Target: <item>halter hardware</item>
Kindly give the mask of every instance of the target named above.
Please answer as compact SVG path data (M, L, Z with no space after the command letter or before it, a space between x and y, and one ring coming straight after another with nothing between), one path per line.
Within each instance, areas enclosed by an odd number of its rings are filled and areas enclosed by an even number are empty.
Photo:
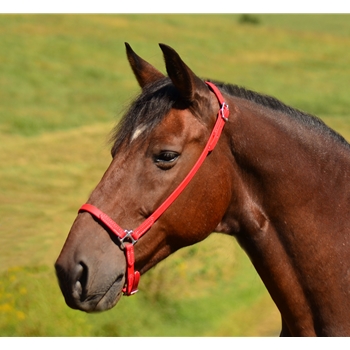
M212 82L205 82L217 97L220 107L216 122L205 147L197 161L193 167L184 179L162 204L158 207L154 213L150 216L139 226L133 230L124 230L112 219L106 214L96 207L90 204L85 204L79 209L78 213L84 212L88 212L97 219L101 223L108 227L111 232L116 235L120 242L120 248L124 251L127 263L126 272L126 281L123 290L124 295L130 296L136 293L140 277L140 272L134 270L135 257L134 256L134 246L140 237L148 231L156 221L175 200L186 187L200 167L209 153L215 148L225 124L228 120L229 114L229 108L218 88Z
M228 120L228 114L227 116L226 118L225 111L229 111L229 107L227 103L225 102L223 102L220 110L220 115L224 120L226 123Z
M135 243L139 240L133 238L132 233L133 235L133 230L126 230L126 229L124 230L126 234L123 238L119 238L122 250L125 246L125 243L131 243L132 245L137 244ZM126 242L129 240L131 242Z

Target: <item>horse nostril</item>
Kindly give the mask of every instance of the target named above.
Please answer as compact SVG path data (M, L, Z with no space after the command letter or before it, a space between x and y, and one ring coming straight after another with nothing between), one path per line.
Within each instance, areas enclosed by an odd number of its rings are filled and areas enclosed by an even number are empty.
M86 264L82 262L80 262L76 267L76 271L75 281L73 285L73 297L77 299L83 300L86 293L87 282L88 278L88 268Z
M88 277L88 268L86 264L82 262L80 262L80 265L82 269L80 275L80 277L78 279L84 288L85 286L86 288Z

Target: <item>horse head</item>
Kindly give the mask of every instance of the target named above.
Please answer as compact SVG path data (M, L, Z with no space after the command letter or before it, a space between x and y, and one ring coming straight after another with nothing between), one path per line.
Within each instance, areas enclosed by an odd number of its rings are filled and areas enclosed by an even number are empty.
M183 181L201 156L216 123L219 107L218 99L205 82L195 75L174 50L168 46L161 44L168 76L164 75L140 57L126 44L127 57L142 91L132 104L115 130L112 149L112 162L75 220L55 265L59 283L67 304L71 307L89 312L106 310L114 306L123 294L128 277L128 260L125 255L125 238L151 217L164 202ZM210 149L196 175L156 220L145 229L132 250L136 270L142 274L177 250L205 239L219 224L231 200L231 182L232 163L229 159L229 136L223 133L214 151ZM98 208L96 213L85 208ZM113 224L116 228L117 236L113 232Z

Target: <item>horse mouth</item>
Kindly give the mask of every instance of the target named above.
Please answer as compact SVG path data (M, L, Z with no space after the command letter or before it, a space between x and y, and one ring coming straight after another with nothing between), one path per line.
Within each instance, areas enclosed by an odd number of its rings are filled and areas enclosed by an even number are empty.
M120 299L122 295L122 291L120 285L120 281L117 280L112 284L97 302L93 310L89 311L92 312L100 312L108 310L112 308L117 304Z
M122 292L122 288L124 284L124 275L116 279L112 284L103 291L94 292L90 292L87 290L84 291L81 285L80 281L77 281L71 294L63 293L65 298L66 304L73 309L83 311L89 313L100 312L108 310L114 307L118 302L123 294Z

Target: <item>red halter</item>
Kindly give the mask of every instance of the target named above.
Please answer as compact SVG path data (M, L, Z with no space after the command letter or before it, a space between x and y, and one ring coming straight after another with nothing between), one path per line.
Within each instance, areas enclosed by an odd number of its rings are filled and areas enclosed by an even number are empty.
M107 227L114 234L118 237L121 245L121 249L125 250L125 254L127 263L126 279L126 283L123 289L124 295L131 295L137 292L137 288L140 277L140 273L134 270L134 250L133 245L137 242L139 238L149 230L155 222L176 199L188 184L198 170L208 154L213 150L217 143L225 123L228 119L229 115L229 110L228 106L225 102L221 93L215 85L207 81L206 83L216 96L219 102L220 106L216 122L206 145L199 158L193 167L184 179L172 193L158 208L154 213L150 216L139 226L134 230L124 230L107 215L91 204L84 204L79 210L79 212L88 212L96 218Z

